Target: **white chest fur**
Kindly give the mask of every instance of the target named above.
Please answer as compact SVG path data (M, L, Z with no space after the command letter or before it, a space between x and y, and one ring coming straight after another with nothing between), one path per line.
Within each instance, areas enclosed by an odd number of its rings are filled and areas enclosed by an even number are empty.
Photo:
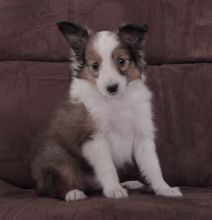
M138 135L151 135L155 132L152 124L151 101L151 94L147 88L141 80L137 80L133 81L128 85L127 89L123 95L119 97L105 97L99 93L97 89L91 85L87 81L78 79L74 79L71 89L71 97L80 101L84 103L86 107L95 121L97 126L97 131L103 135L107 141L113 160L116 166L120 166L126 162L132 162L132 153L135 137Z

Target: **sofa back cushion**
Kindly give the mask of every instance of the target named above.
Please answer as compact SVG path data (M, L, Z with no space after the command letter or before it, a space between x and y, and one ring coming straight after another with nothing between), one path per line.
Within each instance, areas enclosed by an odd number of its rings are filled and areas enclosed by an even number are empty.
M36 139L44 130L47 125L51 114L68 91L70 76L67 63L58 63L14 61L7 62L0 62L0 178L1 178L21 186L31 186L32 182L29 171L30 169L29 162L34 145Z
M154 95L153 103L157 133L156 142L162 168L165 177L169 183L173 185L196 186L212 186L212 132L212 95L212 64L200 63L195 64L173 64L149 67L148 72L148 83Z
M95 30L103 30L107 29L114 30L121 24L134 22L139 23L147 23L150 27L146 49L146 54L148 63L153 64L204 61L212 61L212 48L211 44L212 34L212 4L211 0L205 0L203 1L195 0L191 2L190 0L174 1L134 0L133 3L128 0L105 1L101 0L92 0L88 1L82 0L41 0L43 1L25 0L19 1L13 0L0 2L0 21L0 60L29 60L52 61L62 61L67 60L68 48L68 44L57 29L56 23L63 20L67 20L87 26Z
M162 169L165 179L172 185L205 186L212 185L212 147L211 149L212 137L211 133L212 127L211 121L212 103L211 97L212 91L212 64L169 64L171 65L153 66L149 66L147 74L148 84L154 95L153 104L154 115L157 132L156 143ZM0 178L23 187L29 187L33 184L30 172L29 166L31 154L35 148L35 141L38 135L42 134L49 121L51 115L57 107L60 102L65 98L69 90L70 76L67 63L29 62L25 61L0 62L0 174Z
M199 1L193 0L191 5L191 0L175 1L134 0L133 2L126 0L94 0L87 1L83 0L21 0L0 1L0 117L0 178L25 187L32 186L32 181L29 171L30 154L36 138L44 129L47 125L51 114L57 107L58 103L65 97L68 91L70 80L70 73L68 69L68 63L60 61L67 61L69 51L68 44L57 28L56 23L63 20L69 20L89 27L95 30L109 29L114 30L122 23L137 22L149 24L150 30L146 44L146 56L149 64L155 64L148 67L148 83L154 94L154 108L157 131L157 149L165 179L171 184L178 185L208 186L212 184L212 147L211 122L212 102L211 98L212 90L212 47L211 43L212 35L212 0ZM181 64L190 62L194 64Z

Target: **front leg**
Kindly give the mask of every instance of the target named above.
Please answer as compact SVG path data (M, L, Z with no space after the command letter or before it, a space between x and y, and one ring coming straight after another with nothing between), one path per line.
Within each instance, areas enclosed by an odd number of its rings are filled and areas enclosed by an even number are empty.
M125 189L120 185L118 175L116 169L112 160L111 154L109 148L105 139L106 138L100 135L95 137L92 141L87 142L83 147L83 155L88 161L93 168L97 179L99 182L103 190L104 195L109 198L123 198L128 196L127 190Z
M173 187L173 188L168 185L163 178L158 158L156 152L154 140L150 138L146 138L143 136L139 136L136 138L134 152L135 159L140 171L145 177L148 183L149 183L156 195L160 195L174 197L178 197L183 195L177 187Z

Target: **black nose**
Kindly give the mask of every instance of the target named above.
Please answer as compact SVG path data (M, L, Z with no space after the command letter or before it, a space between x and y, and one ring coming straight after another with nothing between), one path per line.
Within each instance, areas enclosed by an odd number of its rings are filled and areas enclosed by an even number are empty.
M114 94L117 92L118 88L118 84L112 84L106 87L106 88L109 93Z

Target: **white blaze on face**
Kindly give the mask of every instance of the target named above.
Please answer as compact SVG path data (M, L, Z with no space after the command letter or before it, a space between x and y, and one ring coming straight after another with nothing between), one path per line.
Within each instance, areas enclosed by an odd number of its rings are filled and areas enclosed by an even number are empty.
M102 60L101 65L100 63L99 75L96 81L97 85L101 92L105 95L110 96L110 95L107 90L107 87L111 85L118 84L118 89L117 94L121 94L125 88L127 83L126 77L122 76L119 72L113 59L112 60L112 55L114 50L119 44L120 43L116 34L112 32L107 31L104 31L97 33L96 36L94 43L94 48L97 52L101 58Z

